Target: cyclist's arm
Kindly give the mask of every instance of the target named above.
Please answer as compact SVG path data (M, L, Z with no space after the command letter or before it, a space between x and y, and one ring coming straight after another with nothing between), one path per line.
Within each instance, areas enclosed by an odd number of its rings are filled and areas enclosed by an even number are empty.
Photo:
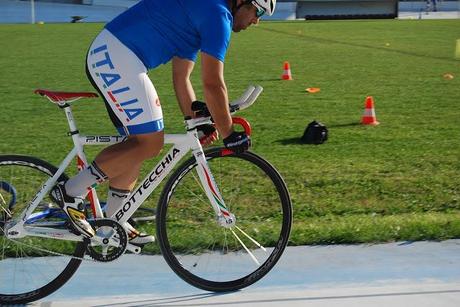
M233 132L231 116L229 112L227 89L224 80L224 64L214 57L203 52L201 53L202 73L202 78L205 100L208 108L214 120L217 129L222 137L225 138Z
M196 100L196 96L190 80L190 76L193 70L194 66L194 62L190 60L177 57L172 58L172 69L174 90L182 112L186 116L193 116L191 109L191 103Z

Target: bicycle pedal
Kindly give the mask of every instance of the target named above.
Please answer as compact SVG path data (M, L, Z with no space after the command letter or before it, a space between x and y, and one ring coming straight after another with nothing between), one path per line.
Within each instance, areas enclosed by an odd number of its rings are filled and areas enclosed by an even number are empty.
M144 245L140 245L129 243L128 243L126 251L135 254L140 254Z

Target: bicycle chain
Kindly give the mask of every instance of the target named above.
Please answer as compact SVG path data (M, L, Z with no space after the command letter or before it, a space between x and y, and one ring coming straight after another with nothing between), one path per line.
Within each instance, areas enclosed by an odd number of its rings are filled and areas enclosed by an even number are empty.
M99 261L92 259L85 258L73 256L56 252L51 251L37 247L28 245L28 244L11 239L7 239L21 245L24 245L30 248L35 249L40 251L49 253L49 254L57 256L61 256L78 260L94 263L95 262L100 263ZM159 255L153 252L144 251L143 250L142 255L147 255L156 256ZM115 258L114 262L116 260Z
M86 242L87 244L86 249L87 255L92 258L90 259L82 257L78 257L71 255L61 253L45 249L12 239L7 239L9 240L16 243L16 244L25 246L29 248L48 253L52 255L65 257L82 261L93 262L111 262L119 258L126 250L128 240L127 235L120 224L114 221L113 220L100 220L98 221L103 221L98 223L95 221L96 226L105 226L114 227L118 226L124 231L121 233L116 231L119 236L122 247L116 251L116 254L111 255L110 260L108 258L101 255L91 247L90 242ZM107 225L111 222L115 223L111 225L113 226ZM90 241L85 238L84 240ZM104 222L106 221L111 221L109 222Z
M13 239L7 239L14 242L20 245L23 245L36 250L43 252L49 253L49 254L57 256L61 256L78 260L92 262L99 262L97 261L92 259L88 259L86 258L73 256L56 252L40 248L40 247L33 246Z

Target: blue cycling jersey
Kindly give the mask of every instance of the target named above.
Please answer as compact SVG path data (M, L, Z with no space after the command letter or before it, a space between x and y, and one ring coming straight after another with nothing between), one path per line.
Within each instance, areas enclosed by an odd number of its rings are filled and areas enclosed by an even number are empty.
M125 45L135 53L147 68L151 69L167 62L174 56L195 61L199 49L223 62L230 41L233 19L226 0L142 0L107 24L106 28Z

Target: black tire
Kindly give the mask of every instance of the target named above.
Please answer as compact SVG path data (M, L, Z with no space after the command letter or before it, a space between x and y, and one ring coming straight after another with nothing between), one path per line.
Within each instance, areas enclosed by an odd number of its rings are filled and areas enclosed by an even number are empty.
M263 277L272 269L281 256L288 242L292 219L292 209L289 194L284 181L274 167L258 155L248 152L236 155L224 155L219 147L205 152L211 171L228 209L236 215L236 225L230 230L216 224L214 212L206 196L203 197L197 193L204 193L194 174L197 165L194 156L178 167L165 186L159 201L157 212L157 236L162 253L168 264L177 275L190 284L204 290L216 292L234 291L249 286ZM246 236L236 230L238 225L253 239L271 251L262 251ZM238 235L256 259L255 261L235 236ZM237 181L229 182L234 176Z
M28 237L12 240L5 238L3 225L0 225L0 304L23 304L38 300L54 292L66 283L76 271L81 263L81 259L71 258L71 256L81 258L85 255L86 243L65 241L59 248L53 246L60 240L45 239L34 237ZM33 157L14 155L0 155L0 180L8 182L17 190L17 199L12 211L13 219L19 215L43 183L56 172L57 168L45 161ZM3 222L6 220L6 214L0 209L0 216ZM57 257L55 253L63 253L69 256ZM63 174L58 180L64 180L68 178ZM52 202L48 195L45 200ZM55 248L54 253L48 251Z

